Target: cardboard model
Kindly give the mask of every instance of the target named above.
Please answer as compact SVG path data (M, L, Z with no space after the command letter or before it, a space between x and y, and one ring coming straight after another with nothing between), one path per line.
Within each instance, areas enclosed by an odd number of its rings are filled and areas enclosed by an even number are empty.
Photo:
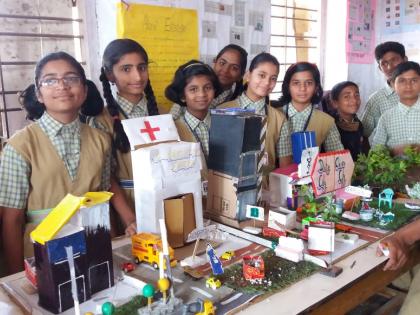
M273 207L285 207L295 209L303 203L303 198L298 197L299 186L311 184L311 177L298 178L298 165L294 164L285 167L279 168L270 173L269 177L270 189L270 205Z
M53 313L60 313L74 306L72 294L72 289L70 265L65 247L72 247L75 270L75 278L78 301L83 302L89 299L95 293L110 287L114 284L109 215L109 206L108 202L112 194L107 192L86 193L84 197L76 197L69 194L59 203L31 234L34 245L35 262L39 300L39 305Z
M256 206L261 201L262 177L264 162L262 148L265 137L265 116L243 111L228 111L219 110L212 113L212 124L209 137L208 183L207 212L212 219L231 225L247 220L246 213L246 205Z
M164 200L170 198L191 193L194 201L195 223L197 227L203 227L201 180L201 156L199 143L180 142L177 129L170 114L122 120L122 124L130 142L132 162L135 200L137 227L138 232L160 233L159 220L165 218L164 211ZM172 224L167 222L168 226Z
M311 173L312 185L315 197L317 197L323 194L341 189L343 189L351 184L351 179L354 168L354 163L349 150L342 150L340 151L333 151L325 153L321 153L317 156Z

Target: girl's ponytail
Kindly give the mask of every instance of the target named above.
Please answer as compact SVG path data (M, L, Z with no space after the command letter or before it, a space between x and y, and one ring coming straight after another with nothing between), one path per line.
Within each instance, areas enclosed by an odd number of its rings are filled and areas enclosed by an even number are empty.
M104 68L101 68L101 72L100 79L102 83L103 87L104 98L105 98L107 105L107 109L109 113L113 120L113 131L114 129L113 138L113 146L115 148L123 153L127 153L130 149L130 144L128 139L124 131L121 121L119 117L119 111L118 106L112 94L111 87L109 82L106 76Z
M236 82L235 90L234 91L232 95L229 99L229 101L234 100L239 96L240 96L245 89L245 87L243 83L243 79L242 78Z
M36 93L36 88L35 84L30 84L26 89L19 93L19 102L27 112L26 119L34 121L35 120L40 119L43 114L45 110L45 106L43 103L39 102Z
M151 116L155 115L159 115L157 104L153 90L149 79L146 86L144 91L147 101L147 105L148 115Z

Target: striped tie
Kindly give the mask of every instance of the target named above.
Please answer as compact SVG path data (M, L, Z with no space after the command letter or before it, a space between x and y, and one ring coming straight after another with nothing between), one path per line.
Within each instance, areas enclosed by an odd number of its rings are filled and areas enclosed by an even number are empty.
M263 116L262 119L262 126L260 134L260 139L261 147L260 152L258 156L257 171L258 176L257 185L257 205L261 205L262 203L262 190L263 184L262 186L263 178L263 169L266 162L265 159L265 143L266 139L267 121L267 116Z

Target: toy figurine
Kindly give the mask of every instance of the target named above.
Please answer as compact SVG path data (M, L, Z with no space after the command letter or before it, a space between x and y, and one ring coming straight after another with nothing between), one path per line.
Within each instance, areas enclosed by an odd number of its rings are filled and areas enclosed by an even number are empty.
M220 260L216 255L214 250L211 244L207 244L207 248L206 251L209 259L213 274L215 275L219 275L224 273L222 264Z

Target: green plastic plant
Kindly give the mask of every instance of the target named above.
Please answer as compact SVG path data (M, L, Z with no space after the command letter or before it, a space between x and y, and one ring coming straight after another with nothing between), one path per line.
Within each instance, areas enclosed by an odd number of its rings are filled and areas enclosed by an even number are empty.
M355 170L354 175L355 179L360 181L364 184L368 184L372 187L377 187L381 189L388 187L400 191L406 175L408 168L412 166L420 165L420 153L411 148L407 148L404 152L404 156L391 156L390 150L384 146L378 146L372 149L371 149L367 156L363 154L359 155L358 159L355 165Z
M338 222L340 217L337 213L336 210L336 205L335 205L333 197L330 195L329 195L324 198L324 209L322 215L323 220L329 222Z

